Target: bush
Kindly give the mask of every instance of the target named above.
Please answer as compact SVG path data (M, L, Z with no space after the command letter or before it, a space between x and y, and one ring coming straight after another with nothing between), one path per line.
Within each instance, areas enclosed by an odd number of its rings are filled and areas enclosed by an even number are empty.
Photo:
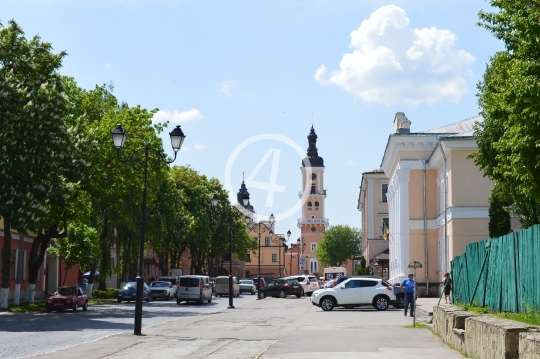
M101 299L116 299L118 295L119 289L115 288L108 288L105 290L99 290L97 289L93 291L93 294L94 298Z

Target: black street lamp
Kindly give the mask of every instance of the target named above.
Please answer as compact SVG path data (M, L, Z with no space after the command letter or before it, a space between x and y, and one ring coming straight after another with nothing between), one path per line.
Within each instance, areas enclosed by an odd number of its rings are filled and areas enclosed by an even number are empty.
M284 268L282 272L280 268L280 276L281 278L281 274L286 270L286 264L284 259L284 264L283 262ZM291 235L291 231L289 229L286 234L287 234L287 239L289 239ZM287 244L283 243L284 251L284 253L286 253L287 247L286 249L286 245ZM292 259L291 257L291 261L292 263ZM285 254L284 255L285 258ZM292 254L291 255L292 257Z
M298 275L300 275L300 259L305 249L305 243L303 238L303 236L301 241L300 236L297 240L297 248L298 266Z
M232 246L232 212L234 208L241 213L237 208L233 206L229 206L229 304L228 309L234 309L233 300L233 286L232 263L233 253ZM219 199L215 193L212 199L211 198L211 203L214 208L219 204ZM243 198L243 202L244 206L247 206L249 202L249 195L245 194Z
M161 161L167 164L174 162L186 136L184 134L179 125L169 133L171 141L172 148L174 152L174 158L170 159L164 158L161 151L151 148L149 141L141 148L132 151L128 158L124 159L120 157L120 151L123 147L127 136L127 134L120 124L111 132L114 145L117 151L117 157L122 162L130 162L136 152L144 151L145 164L144 165L144 181L142 205L141 231L139 261L139 274L136 278L137 283L134 328L134 335L141 335L142 319L142 311L143 295L144 279L143 275L144 267L144 244L145 238L146 216L147 184L148 168L148 155L150 150L154 151L158 156Z

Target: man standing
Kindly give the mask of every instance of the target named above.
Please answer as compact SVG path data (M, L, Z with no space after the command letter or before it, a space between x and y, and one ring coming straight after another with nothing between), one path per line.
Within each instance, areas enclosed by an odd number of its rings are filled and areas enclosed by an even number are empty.
M403 281L400 285L400 287L405 293L404 311L404 315L407 316L407 312L409 304L410 303L411 308L410 312L410 316L412 317L414 316L415 304L414 292L415 286L415 281L413 278L413 274L409 274L407 279Z

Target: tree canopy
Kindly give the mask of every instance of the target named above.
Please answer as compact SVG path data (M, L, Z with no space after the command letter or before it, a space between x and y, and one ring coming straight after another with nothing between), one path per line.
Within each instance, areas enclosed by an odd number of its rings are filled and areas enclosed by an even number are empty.
M356 228L350 227L346 225L336 225L330 227L324 231L322 240L316 248L315 251L316 258L323 263L332 266L339 266L343 264L348 260L360 255L361 251L361 232Z
M478 145L479 151L471 156L486 175L500 186L511 196L511 201L501 197L498 201L510 203L505 209L521 218L524 227L539 223L540 215L540 142L540 49L538 45L540 37L540 5L539 1L515 0L490 0L491 5L499 10L498 12L479 12L480 25L489 31L497 38L503 41L506 50L497 52L490 58L482 79L478 85L478 101L484 121L476 127L474 137ZM494 192L492 199L499 194Z

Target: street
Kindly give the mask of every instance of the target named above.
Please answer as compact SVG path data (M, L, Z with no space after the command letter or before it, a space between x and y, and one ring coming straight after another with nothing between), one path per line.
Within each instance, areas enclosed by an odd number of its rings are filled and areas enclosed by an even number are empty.
M441 340L426 329L415 329L403 327L412 323L411 317L404 317L402 310L391 307L385 311L378 311L371 307L352 309L335 309L330 312L325 312L311 304L309 297L298 298L291 296L285 299L271 298L256 300L255 296L245 295L235 299L236 310L227 310L228 298L214 298L212 305L183 305L179 307L174 301L145 303L143 326L143 336L132 336L133 322L133 304L95 306L85 313L66 312L57 314L13 315L0 317L3 342L0 346L3 358L18 358L36 355L40 358L76 357L93 358L188 358L192 359L231 358L237 359L252 358L277 359L293 353L296 358L406 358L463 358L459 352L449 349ZM7 328L16 324L14 329Z
M1 335L0 348L1 358L22 358L50 352L94 341L104 337L124 332L133 333L135 304L124 302L120 304L115 303L92 306L85 313L81 310L75 313L70 310L60 312L27 314L8 314L0 315L0 331ZM228 298L223 297L219 298L213 297L210 304L206 303L201 306L193 303L177 305L175 300L166 301L158 300L143 304L143 329L183 317L197 316L214 313L228 306ZM235 305L256 299L255 295L244 294L234 300Z

